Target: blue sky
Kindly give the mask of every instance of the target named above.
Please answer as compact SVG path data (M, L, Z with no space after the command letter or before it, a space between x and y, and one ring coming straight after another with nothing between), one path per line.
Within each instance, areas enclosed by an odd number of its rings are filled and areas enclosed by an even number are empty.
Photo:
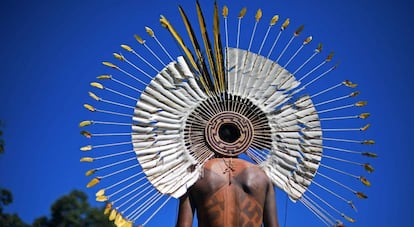
M166 15L171 21L179 21L177 5L181 4L187 11L193 11L195 4L191 1L163 1L159 0L145 1L13 1L7 0L0 3L1 52L0 57L0 119L5 122L4 137L6 144L6 153L0 157L0 186L10 189L14 196L14 202L7 208L6 212L17 212L25 221L30 222L36 217L49 214L50 203L73 189L84 189L88 179L83 176L88 167L78 161L83 154L78 149L87 142L79 134L78 122L84 119L86 113L81 104L91 101L86 92L90 90L89 83L105 70L100 61L112 60L112 52L120 50L120 43L134 43L133 34L144 34L144 26L160 29L158 19L160 14ZM410 118L413 114L412 63L414 49L412 19L413 4L403 0L374 2L366 0L341 2L324 0L310 1L266 1L262 0L250 1L244 0L233 2L223 0L218 2L220 6L226 4L235 17L243 5L248 8L248 16L253 17L257 8L262 8L264 16L268 18L277 13L283 18L290 17L295 27L304 23L307 34L312 34L316 42L323 42L328 50L333 50L341 65L331 76L338 81L349 79L358 83L362 98L369 101L366 111L373 113L369 121L372 125L366 135L378 142L371 149L381 157L371 162L377 170L369 176L373 186L366 191L370 199L358 203L357 223L348 226L410 226L411 218L410 205L414 204L413 190L410 183L414 172L410 132L414 125ZM287 226L323 226L320 222L300 204L289 203ZM176 201L170 203L150 226L172 226L175 221ZM278 190L279 219L283 225L285 212L284 207L285 196ZM200 1L202 6L210 9L214 1ZM92 200L95 190L87 190ZM242 42L249 42L246 37Z

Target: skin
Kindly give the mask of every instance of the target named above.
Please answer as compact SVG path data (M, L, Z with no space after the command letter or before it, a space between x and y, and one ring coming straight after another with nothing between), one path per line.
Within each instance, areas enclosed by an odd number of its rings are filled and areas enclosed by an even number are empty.
M225 227L230 226L259 227L263 225L266 227L279 227L273 186L266 174L258 167L248 162L241 159L227 158L215 158L206 162L202 176L189 190L185 195L180 198L179 212L177 223L177 227L192 227L194 213L198 214L197 215L199 227Z

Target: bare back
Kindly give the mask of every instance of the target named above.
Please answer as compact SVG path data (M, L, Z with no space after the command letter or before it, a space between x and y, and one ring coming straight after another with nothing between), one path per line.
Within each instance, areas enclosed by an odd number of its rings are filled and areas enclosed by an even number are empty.
M241 159L217 158L206 162L202 176L190 190L188 199L194 213L194 207L197 212L198 221L200 227L221 226L244 226L259 227L263 223L267 226L277 226L276 212L273 187L268 178L262 170L256 166L248 162ZM180 203L180 213L182 207Z

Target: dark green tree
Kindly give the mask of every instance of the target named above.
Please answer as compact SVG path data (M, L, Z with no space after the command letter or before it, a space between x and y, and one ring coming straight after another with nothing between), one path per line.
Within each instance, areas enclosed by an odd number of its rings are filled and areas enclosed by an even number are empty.
M17 214L8 214L3 212L5 206L9 205L8 204L12 203L13 199L12 194L9 190L2 188L0 188L0 226L15 227L24 227L29 226L23 222ZM0 154L4 154L4 141L2 137L3 135L3 131L2 129L4 126L3 122L0 119Z
M93 227L97 226L108 227L112 227L114 226L103 213L103 209L96 208L90 206L87 199L87 195L83 192L78 190L74 190L67 195L63 196L55 201L51 208L51 217L49 218L44 216L36 219L33 223L33 226L38 227L89 227L87 226Z
M87 200L87 196L83 191L75 190L69 194L61 197L54 202L51 207L51 213L50 217L43 216L35 219L31 226L37 227L115 227L113 223L109 222L107 217L103 213L103 208L91 207ZM8 214L3 212L5 206L13 202L13 197L11 191L0 187L0 227L29 227L29 225L23 222L17 214ZM2 137L4 124L0 119L0 154L4 154L4 141Z
M28 227L30 226L23 222L17 214L11 214L3 213L4 212L0 213L0 226L15 227ZM1 193L5 192L3 191L3 189ZM5 191L7 191L6 189Z
M3 213L3 206L5 206L11 203L12 201L12 196L11 192L5 189L0 189L0 213Z

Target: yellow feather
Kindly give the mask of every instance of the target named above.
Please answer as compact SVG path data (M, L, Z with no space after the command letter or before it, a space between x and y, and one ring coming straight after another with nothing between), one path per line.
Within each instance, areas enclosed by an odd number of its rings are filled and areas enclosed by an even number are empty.
M148 27L145 27L146 32L151 36L149 37L154 37L154 33L152 29Z
M360 101L356 103L355 102L355 106L360 107L366 106L367 105L367 101Z
M342 82L345 86L353 88L357 87L357 84L355 84L348 80L346 80Z
M376 158L379 156L375 153L369 152L363 152L362 155L368 157L372 158Z
M102 76L98 76L97 79L110 79L113 77L110 75L100 75Z
M161 25L165 28L168 28L169 24L168 20L162 15L160 17L160 21Z
M370 186L371 186L370 180L369 182L365 177L360 176L359 179L364 185L369 187Z
M90 169L92 170L88 170L85 174L85 176L90 176L96 172L98 170L94 169Z
M181 47L189 60L193 68L200 72L196 63L190 51L186 46L181 37L177 32L172 26L166 18L162 15L160 17L160 22L162 26L169 30L169 31ZM204 86L206 86L205 84Z
M114 224L118 227L122 224L122 219L123 221L122 216L120 213L118 213L115 218L114 223Z
M369 117L370 115L370 113L363 113L358 116L358 117L362 119L365 119Z
M342 214L342 217L346 219L348 221L352 223L356 222L356 220L352 218L347 216L344 214Z
M364 140L363 142L362 140L362 144L370 145L375 144L375 141L373 140Z
M277 15L273 16L273 18L271 20L270 24L271 26L275 25L278 21L279 19L279 15Z
M130 52L134 51L133 50L130 46L123 44L119 46L122 46L120 47L129 52Z
M104 210L104 215L110 214L109 213L112 207L112 204L111 203L107 203Z
M334 55L334 52L331 52L327 57L325 61L327 62L331 61Z
M312 40L312 36L307 37L304 41L303 44L304 45L305 45L311 42Z
M290 23L290 19L288 17L283 24L282 23L281 30L282 30L286 29Z
M368 198L364 193L360 192L356 192L355 194L358 198L363 199L367 199Z
M213 83L212 83L215 89L215 90L219 90L219 81L216 68L216 62L214 62L212 50L210 42L208 36L204 18L202 12L200 5L199 6L198 1L196 5L199 23L202 37L205 49L205 54L206 54L210 70L211 75L214 79ZM209 76L208 77L208 72L203 73L207 75L204 75L207 81Z
M106 196L97 196L96 199L97 202L103 202L108 201L108 197Z
M84 104L83 106L87 109L93 112L95 111L95 108L88 104Z
M80 162L92 162L95 160L93 158L89 157L84 157L80 159Z
M92 150L93 147L90 145L86 145L88 146L81 147L80 150L83 151L87 151Z
M79 123L79 127L83 127L88 126L94 123L92 122L94 121L83 121Z
M91 82L90 84L91 86L97 88L102 89L105 87L101 84L96 82Z
M257 23L261 18L262 16L262 10L259 8L256 13L255 18Z
M121 222L119 227L127 227L128 225L128 223L123 217L122 221L123 222Z
M93 93L92 92L88 92L89 96L96 100L96 101L100 101L100 98Z
M126 223L125 219L122 218L119 223L118 227L124 227L127 225L127 221Z
M220 91L224 91L225 89L225 79L224 64L224 60L221 42L220 33L220 26L219 28L220 21L218 13L218 7L216 3L215 2L214 9L214 21L213 25L214 39L214 52L215 60L217 67L216 66L217 72L217 74L219 82Z
M117 59L123 61L126 59L121 55L117 53L113 53L113 56Z
M95 196L97 197L102 196L105 194L105 189L101 189L97 192L96 192Z
M370 173L374 172L374 168L368 163L366 163L363 165L365 170L369 173Z
M144 44L145 42L145 40L144 40L139 36L135 34L134 37L140 44Z
M359 129L362 131L365 131L372 125L368 124L363 127Z
M117 66L109 62L102 62L103 65L116 69L119 68Z
M116 209L112 209L109 216L109 221L111 221L115 220L116 216L117 216L117 212Z
M100 182L100 178L96 177L97 178L93 178L87 185L87 188L90 188L94 186Z
M210 81L207 70L201 50L198 42L190 23L185 13L181 7L178 7L185 26L191 42L194 48L194 49L198 62L197 64L191 52L187 47L181 37L172 26L165 17L161 16L160 22L167 28L176 40L181 47L190 63L192 67L197 72L195 73L200 74L200 81L207 92L209 89L208 82Z
M244 9L243 7L238 16L239 19L241 19L245 16L247 9L245 6Z
M223 7L222 14L224 18L227 18L228 14L228 8L225 4Z
M193 47L199 62L202 64L204 63L203 55L198 42L191 25L185 13L181 7L179 7L180 14L182 18L187 31L189 37L191 42L192 42ZM182 38L180 37L179 37L180 39ZM187 48L186 46L185 48Z
M354 97L360 94L360 92L358 91L354 92L353 92L348 96L353 97Z

